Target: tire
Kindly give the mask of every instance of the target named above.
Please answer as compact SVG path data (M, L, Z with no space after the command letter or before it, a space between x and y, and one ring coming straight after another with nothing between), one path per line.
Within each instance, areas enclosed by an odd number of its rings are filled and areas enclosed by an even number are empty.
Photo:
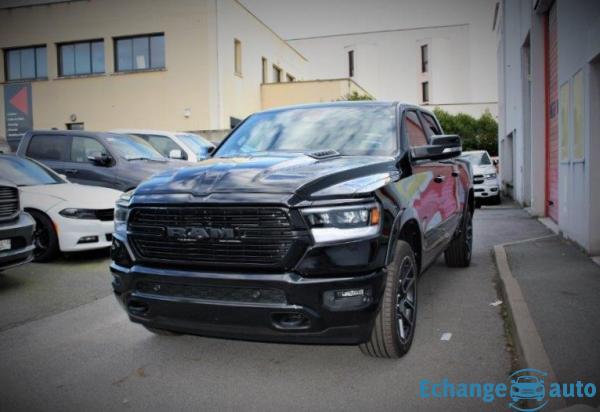
M171 331L163 329L154 328L152 327L144 326L148 331L156 335L165 336L178 336L182 334L178 333Z
M456 235L444 253L445 262L448 267L467 267L470 265L472 254L472 212L468 210L461 224L460 232L457 237Z
M501 203L501 198L500 194L497 195L492 198L491 204L492 203L494 205L500 205Z
M386 358L399 358L405 355L409 350L413 340L416 323L417 307L417 281L418 271L413 251L407 242L399 240L395 248L394 258L388 267L385 289L382 299L380 310L375 320L369 341L359 346L362 353L371 357Z
M59 254L59 244L57 235L52 221L43 213L36 211L28 211L35 221L36 225L34 233L34 244L35 246L33 262L47 262L52 260Z

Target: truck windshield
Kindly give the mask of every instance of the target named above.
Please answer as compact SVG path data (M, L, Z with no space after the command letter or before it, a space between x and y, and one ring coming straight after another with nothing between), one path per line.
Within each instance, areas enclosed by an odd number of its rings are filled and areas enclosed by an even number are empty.
M18 186L32 186L54 184L66 183L62 178L36 163L27 159L6 156L0 158L0 169L2 178L7 180Z
M293 108L255 114L246 120L220 147L216 155L223 157L251 155L262 152L301 152L332 149L344 155L363 155L392 156L397 150L395 106L389 105L349 105L346 106Z

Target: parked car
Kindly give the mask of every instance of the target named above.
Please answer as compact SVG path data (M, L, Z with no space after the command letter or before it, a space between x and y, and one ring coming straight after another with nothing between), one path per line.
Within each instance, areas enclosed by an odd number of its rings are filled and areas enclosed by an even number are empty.
M468 163L454 160L462 150L459 136L445 135L434 114L419 107L396 103L372 102L336 102L270 110L250 116L230 134L210 158L193 167L161 173L120 197L115 213L115 234L111 255L114 292L131 319L157 334L182 333L272 341L359 344L365 355L395 358L408 352L414 336L417 308L417 277L444 252L447 266L468 267L471 259L474 198Z
M9 155L0 155L0 168L5 178L20 187L22 207L35 219L36 227L34 238L35 243L34 260L40 262L50 261L60 252L71 252L110 247L112 242L114 205L122 192L111 189L70 183L42 164L32 160Z
M166 159L142 138L135 136L109 133L76 131L39 130L27 132L24 136L17 150L17 155L21 157L29 157L40 161L58 173L66 176L71 182L89 185L106 187L124 191L129 190L137 186L140 182L158 172L189 165L185 162Z
M0 164L0 199L0 271L26 263L32 260L34 247L33 244L33 235L35 227L35 223L33 219L29 214L24 212L20 199L19 190L16 185L4 179L6 174L3 165Z
M473 169L473 178L475 198L477 200L485 200L489 199L493 204L501 204L499 179L497 173L496 167L494 163L491 159L487 151L468 151L462 153L461 158L469 162Z
M0 154L4 154L11 153L12 151L6 140L1 136L0 137Z
M197 162L207 158L214 150L216 146L205 138L199 135L191 133L133 129L117 129L110 132L134 135L142 138L152 145L161 155L167 158L185 160L189 162Z

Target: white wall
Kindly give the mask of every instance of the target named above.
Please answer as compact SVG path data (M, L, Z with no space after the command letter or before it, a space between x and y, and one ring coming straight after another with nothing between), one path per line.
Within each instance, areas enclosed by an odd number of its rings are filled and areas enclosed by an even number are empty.
M497 114L496 41L492 28L492 18L495 1L452 0L443 2L404 1L396 4L398 9L396 29L387 31L344 35L336 35L290 40L290 44L298 48L311 62L309 74L312 78L335 78L348 76L348 50L355 49L355 81L381 100L399 100L421 104L420 48L421 44L429 44L430 90L430 104L443 106L449 103L448 109L455 112L457 108L478 116L487 106L493 114Z
M218 55L220 124L218 128L229 128L230 116L242 119L254 112L261 110L261 103L260 86L262 82L262 57L267 58L269 69L269 82L273 73L271 69L274 63L283 70L282 77L284 82L286 73L290 73L298 80L305 80L308 62L305 57L289 45L238 2L234 0L214 0L217 18L217 49ZM242 45L242 76L236 74L234 68L234 39L240 40Z

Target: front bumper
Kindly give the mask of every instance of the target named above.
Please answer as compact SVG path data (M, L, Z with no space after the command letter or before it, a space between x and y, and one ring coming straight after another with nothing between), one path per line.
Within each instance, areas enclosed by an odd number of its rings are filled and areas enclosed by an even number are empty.
M113 221L104 221L89 219L76 219L63 217L57 213L51 217L56 226L60 250L64 252L72 252L90 250L110 247L112 243L112 236L114 229L114 225ZM85 238L97 238L97 241L85 241Z
M365 342L369 339L385 285L386 271L382 270L357 276L338 278L306 278L294 273L224 273L152 268L140 265L125 268L113 263L111 267L115 295L128 314L131 321L151 327L198 335L263 341L305 343L356 344ZM330 291L353 290L366 290L365 296L342 302Z
M491 180L490 181L486 180L482 183L474 184L474 192L475 198L485 198L498 196L500 195L499 190L499 185L497 179Z
M0 269L6 269L26 263L32 260L34 247L33 243L33 234L35 227L35 221L28 213L21 213L15 221L0 224L0 240L10 239L13 246L8 250L0 251Z

